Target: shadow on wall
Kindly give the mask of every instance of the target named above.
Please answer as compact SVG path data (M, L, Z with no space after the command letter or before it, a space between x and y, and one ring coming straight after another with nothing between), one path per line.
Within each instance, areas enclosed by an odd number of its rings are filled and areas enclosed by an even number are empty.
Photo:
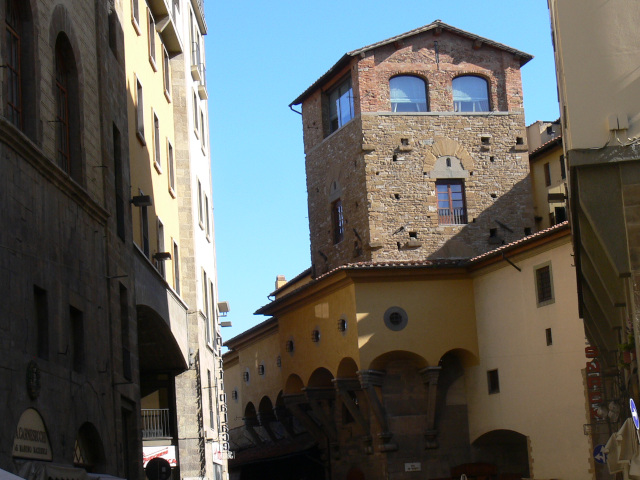
M433 253L426 258L431 259L456 258L471 258L522 238L534 232L533 210L531 200L531 192L530 175L520 181L506 193L494 200L492 205L486 208L469 223L463 226L460 231L447 240ZM467 214L472 216L477 210L472 201L467 201ZM489 197L492 195L487 185L487 191L475 194Z

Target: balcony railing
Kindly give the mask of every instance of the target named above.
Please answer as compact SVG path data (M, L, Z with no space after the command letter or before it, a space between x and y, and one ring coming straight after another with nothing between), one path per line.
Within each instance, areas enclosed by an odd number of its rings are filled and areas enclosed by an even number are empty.
M141 412L143 429L142 430L143 439L164 438L171 438L169 409L142 409Z
M467 224L467 216L465 208L458 208L450 209L447 208L443 209L438 209L438 219L440 225L460 225Z

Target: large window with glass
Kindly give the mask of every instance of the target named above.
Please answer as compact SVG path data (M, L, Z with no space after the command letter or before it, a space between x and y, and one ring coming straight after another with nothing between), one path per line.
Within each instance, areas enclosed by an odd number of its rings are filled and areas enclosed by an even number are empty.
M351 78L349 77L329 93L329 110L330 132L334 132L348 122L354 117L354 107L352 87Z
M390 86L391 106L392 112L424 112L428 111L427 100L427 88L424 80L415 76L397 76L390 79Z
M450 225L467 224L467 218L464 189L464 183L460 180L438 180L436 184L437 198L438 218L441 225L446 224Z
M452 83L454 107L454 112L489 112L488 82L483 78L477 76L465 75L453 79Z

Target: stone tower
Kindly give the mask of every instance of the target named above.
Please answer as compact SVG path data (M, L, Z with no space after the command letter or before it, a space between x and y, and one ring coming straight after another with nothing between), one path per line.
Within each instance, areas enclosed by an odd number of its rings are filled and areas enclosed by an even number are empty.
M520 68L533 57L528 54L437 21L428 25L346 54L290 105L302 105L312 263L316 276L345 263L423 260L433 258L469 258L527 235L534 225L531 199Z

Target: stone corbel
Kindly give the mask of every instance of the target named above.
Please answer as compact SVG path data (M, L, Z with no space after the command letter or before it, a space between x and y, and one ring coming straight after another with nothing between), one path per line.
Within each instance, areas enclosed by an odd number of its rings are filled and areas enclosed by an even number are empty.
M293 438L295 435L291 421L291 412L284 406L277 406L273 409L276 420L280 422L284 429L288 437Z
M437 395L437 387L439 375L441 371L441 366L435 366L433 367L426 367L419 372L427 389L427 429L425 433L426 445L426 449L435 449L439 447L437 440L438 431L435 427L435 415Z
M363 412L355 402L349 392L353 392L361 390L360 382L354 378L336 378L334 382L336 389L342 400L345 406L353 417L368 435L370 427L368 418L365 418Z
M315 388L312 387L303 389L308 400L309 404L317 419L321 422L321 426L327 437L332 442L337 442L337 430L333 413L331 409L330 401L335 401L335 391L330 388Z
M255 427L260 425L256 417L244 417L243 419L245 428L251 439L256 447L260 446L264 443L263 441L255 430Z
M327 437L313 419L303 410L302 405L307 403L307 397L303 394L296 394L294 395L286 395L282 397L286 406L291 412L301 423L313 437L317 441L319 445L324 445Z
M378 436L381 442L378 450L384 452L389 451L394 451L398 449L397 444L390 442L393 435L388 426L386 411L378 394L375 387L381 387L382 385L385 372L373 370L358 371L362 388L366 392L367 398L376 418L380 424L381 432Z
M276 420L275 415L271 412L261 412L257 414L259 423L265 430L271 441L275 443L278 440L271 427L270 422Z

